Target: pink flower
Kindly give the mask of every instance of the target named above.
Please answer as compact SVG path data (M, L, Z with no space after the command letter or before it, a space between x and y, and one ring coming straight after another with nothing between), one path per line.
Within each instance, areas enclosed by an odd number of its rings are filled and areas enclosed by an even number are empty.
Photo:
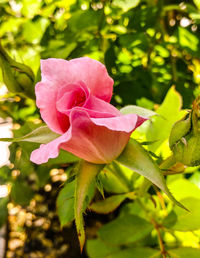
M36 84L36 102L41 114L42 118L51 130L61 135L50 143L40 145L40 148L32 152L31 157L31 161L38 164L47 162L49 158L53 158L57 157L59 153L59 149L63 149L70 152L83 159L93 163L108 163L115 159L122 152L128 141L132 132L147 119L134 114L122 115L116 108L109 103L112 95L113 85L113 81L109 76L104 65L97 61L86 57L83 57L67 61L60 59L49 59L41 61L42 80Z

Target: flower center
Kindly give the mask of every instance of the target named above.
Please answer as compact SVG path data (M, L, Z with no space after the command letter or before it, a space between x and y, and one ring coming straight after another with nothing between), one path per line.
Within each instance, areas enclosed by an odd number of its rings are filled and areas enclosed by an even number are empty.
M84 102L85 104L86 97L85 92L83 90L79 90L77 91L72 93L71 99L72 97L73 99L71 108L77 106L83 106Z
M88 90L83 82L77 82L79 83L71 84L70 84L60 89L58 93L57 98L56 106L58 111L66 115L69 115L69 113L72 108L77 106L82 107L86 101L89 95L89 94Z

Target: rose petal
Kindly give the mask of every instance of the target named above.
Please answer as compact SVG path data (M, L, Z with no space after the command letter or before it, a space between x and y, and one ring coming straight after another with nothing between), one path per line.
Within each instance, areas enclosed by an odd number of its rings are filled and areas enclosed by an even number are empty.
M66 114L68 110L69 110L75 106L83 106L86 100L89 95L87 88L80 87L82 86L78 84L70 84L60 89L58 92L56 105L56 109L60 112L64 114Z
M83 106L83 108L88 110L88 112L97 112L102 113L102 115L101 117L105 117L103 114L110 114L109 118L110 117L116 116L120 116L122 114L119 111L119 110L109 103L102 100L92 95L91 94ZM92 115L91 117L93 117ZM95 115L94 117L96 117ZM109 116L106 116L107 117Z
M56 59L52 58L45 60L41 60L42 81L54 81L54 88L59 88L75 82L80 81L84 82L88 89L90 90L91 94L108 102L109 102L112 96L113 84L113 80L108 74L106 69L104 65L97 61L93 59L86 57L81 57L68 61L61 59Z
M71 130L69 129L66 133L52 141L46 144L41 144L39 148L39 149L34 150L31 154L30 160L35 163L38 164L46 163L50 158L56 158L59 154L60 146L63 142L67 142L71 137Z
M59 133L63 133L69 125L68 120L64 115L57 112L56 108L56 104L58 91L69 84L73 84L81 81L90 91L91 94L108 102L110 101L112 94L113 84L113 80L109 76L104 65L97 61L86 57L82 57L68 61L60 59L56 59L52 58L45 60L41 60L42 81L36 84L35 90L36 94L36 103L40 111L42 118L46 123L52 131Z
M78 107L73 109L70 115L70 122L71 126L69 130L64 134L60 137L49 143L45 145L41 145L39 149L34 151L31 156L31 160L36 163L39 164L47 162L48 158L56 157L58 154L60 148L70 152L81 158L94 163L108 163L115 159L122 151L126 145L133 130L143 122L147 119L135 115L130 114L122 116L109 118L90 118L88 114L83 110Z
M57 93L54 88L52 82L40 82L36 84L35 88L36 96L37 96L36 103L37 105L40 109L41 116L51 130L59 134L61 134L66 131L66 129L64 129L69 127L69 121L67 116L57 111L56 106L57 97Z
M103 118L107 117L107 118L116 116L120 116L121 114L118 109L117 109L112 105L111 104L100 99L94 96L90 95L89 96L85 103L82 107L82 110L86 111L89 115L90 117L97 118ZM68 101L68 94L65 93L61 99L57 102L57 110L64 114L65 114L68 116L70 116L71 110L67 105L70 101L69 99Z

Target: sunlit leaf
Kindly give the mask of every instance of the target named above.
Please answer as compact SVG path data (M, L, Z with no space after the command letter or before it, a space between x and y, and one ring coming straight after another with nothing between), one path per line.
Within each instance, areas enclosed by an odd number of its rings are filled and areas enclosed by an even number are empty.
M49 24L49 20L45 18L41 18L33 22L29 20L24 25L23 33L24 37L25 38L27 42L32 43L39 43L46 29ZM31 30L31 34L30 32Z
M198 0L193 0L194 3L199 10L200 10L200 1Z
M140 2L140 0L115 0L113 1L113 5L114 5L121 8L125 11L127 11L132 8L136 7Z
M200 229L200 201L198 198L188 197L184 199L181 199L181 203L186 206L189 210L189 212L184 210L177 207L174 208L174 211L177 217L177 219L175 223L171 228L178 231L188 231Z
M181 27L179 27L178 30L179 42L180 46L188 50L193 52L197 52L198 48L199 40L199 38L191 32L185 28Z
M152 116L157 115L157 113L151 110L146 109L138 106L132 105L128 105L130 106L127 106L121 109L120 112L123 114L136 114L143 117L148 118Z
M182 99L180 94L176 91L174 87L172 87L168 92L162 104L161 105L156 111L159 115L160 116L155 116L152 118L152 122L149 126L147 130L147 140L150 141L154 141L155 139L155 143L151 145L149 145L149 150L155 152L158 148L164 141L168 139L171 131L171 129L174 123L182 118L186 112L182 110L183 111L180 111L182 104Z
M170 191L175 195L178 200L185 199L183 198L191 197L195 198L200 199L200 189L194 184L188 180L187 180L183 178L181 179L175 180L170 183L169 184Z

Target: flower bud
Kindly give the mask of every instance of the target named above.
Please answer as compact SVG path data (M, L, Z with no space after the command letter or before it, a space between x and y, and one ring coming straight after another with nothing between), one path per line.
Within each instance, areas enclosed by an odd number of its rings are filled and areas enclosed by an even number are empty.
M188 166L195 166L200 165L200 97L199 97L193 102L193 106L191 111L181 120L175 123L172 129L169 140L169 145L173 153L176 160Z
M10 92L17 93L23 96L25 96L34 99L34 76L33 72L30 67L27 66L23 64L19 63L14 60L8 55L0 44L0 66L2 70L3 78L5 84Z

